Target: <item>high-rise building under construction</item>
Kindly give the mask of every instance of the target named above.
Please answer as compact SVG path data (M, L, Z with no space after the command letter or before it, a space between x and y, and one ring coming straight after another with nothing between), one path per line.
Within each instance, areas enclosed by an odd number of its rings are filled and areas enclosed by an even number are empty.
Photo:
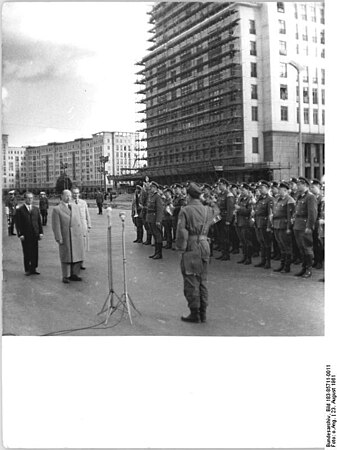
M324 4L319 2L302 3L284 2L161 2L155 4L149 13L153 43L147 55L137 64L141 66L136 83L144 85L138 92L143 107L141 122L146 124L147 141L148 175L165 183L189 179L204 181L223 175L232 180L281 179L302 174L310 178L321 178L324 172L325 72L325 41Z

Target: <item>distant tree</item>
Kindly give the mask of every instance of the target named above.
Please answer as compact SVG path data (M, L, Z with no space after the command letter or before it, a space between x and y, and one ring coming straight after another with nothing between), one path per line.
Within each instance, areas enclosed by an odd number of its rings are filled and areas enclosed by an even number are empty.
M67 175L62 173L56 182L56 188L55 186L56 193L60 194L65 189L69 189L69 191L72 187L72 182L70 178Z

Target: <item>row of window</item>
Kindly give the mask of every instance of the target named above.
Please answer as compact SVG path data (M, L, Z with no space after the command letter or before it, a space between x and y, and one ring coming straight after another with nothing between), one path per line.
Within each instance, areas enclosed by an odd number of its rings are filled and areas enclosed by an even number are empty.
M280 109L280 117L281 121L288 121L288 107L286 106L281 106ZM319 123L319 114L318 109L313 109L312 112L312 124L314 125L318 125ZM251 120L254 121L258 121L258 107L256 106L252 106L251 109ZM305 124L309 124L309 108L304 108L303 111L303 123ZM321 124L325 126L325 110L322 110L322 116ZM297 124L298 122L299 108L298 110L297 108Z

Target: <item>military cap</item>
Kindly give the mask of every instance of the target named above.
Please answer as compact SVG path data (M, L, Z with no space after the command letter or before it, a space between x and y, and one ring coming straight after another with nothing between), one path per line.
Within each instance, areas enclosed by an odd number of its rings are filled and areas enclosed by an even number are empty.
M297 181L297 183L300 183L305 184L309 186L310 184L309 180L307 178L303 177L299 177Z
M249 183L249 189L252 191L256 190L257 187L255 183Z
M289 182L296 183L298 182L298 179L296 177L292 177Z
M9 194L15 194L15 190L11 190L10 192L9 190Z
M183 187L182 184L178 183L177 183L173 186L176 188L182 188Z
M161 185L158 185L158 187L161 191L162 190L165 188Z
M238 188L238 185L236 183L232 183L228 186L231 188Z
M170 192L172 196L173 194L173 190L170 188L168 187L164 189L164 193L169 192Z
M156 182L153 181L149 184L152 186L156 187L158 190L159 186Z
M187 193L193 198L199 198L199 197L202 193L202 189L195 183L194 182L190 182L188 187L187 188Z
M274 187L278 188L279 187L279 183L276 181L272 181L270 184L271 187Z
M260 180L257 185L258 187L265 186L269 188L270 186L268 182L269 181L264 180Z
M283 188L290 189L289 183L288 183L285 181L281 181L279 184L279 188Z
M209 189L213 189L212 188L209 184L205 183L202 185L203 190L205 188Z
M220 178L218 181L218 183L220 183L228 186L229 184L229 182L224 178Z
M246 188L245 189L249 190L250 188L248 183L243 182L243 183L240 184L241 189L242 188Z
M315 185L319 185L321 188L322 186L321 180L320 182L318 179L312 179L311 184Z

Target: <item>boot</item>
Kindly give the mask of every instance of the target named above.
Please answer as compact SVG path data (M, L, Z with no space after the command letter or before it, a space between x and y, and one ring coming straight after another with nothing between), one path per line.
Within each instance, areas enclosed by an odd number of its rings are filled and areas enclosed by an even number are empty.
M158 246L157 248L158 244L155 244L155 253L153 255L149 256L149 258L153 258L157 255L158 251Z
M181 320L185 322L196 323L200 323L200 316L199 309L193 308L190 309L191 312L189 316L183 316L182 315Z
M236 262L239 264L244 264L247 258L246 259L246 255L243 254L242 259L239 261Z
M306 270L304 274L303 273L302 278L310 278L312 275L312 256L310 255L306 255Z
M266 263L265 250L261 248L261 259L260 263L254 265L254 267L259 267L257 268L261 267L260 268L264 267Z
M281 272L284 273L289 273L290 271L290 269L292 257L290 254L286 254L285 257L285 263L284 267Z
M151 245L151 243L152 235L149 233L147 233L147 238L145 242L142 244L147 245Z
M153 257L154 260L158 259L162 259L162 243L160 243L156 244L156 246L157 250L154 256Z
M226 261L230 260L230 254L228 253L226 254L225 252L224 254L221 258L222 261Z
M199 311L200 315L200 319L201 323L205 323L206 321L206 309L202 308L200 308Z
M264 269L270 269L271 267L271 250L269 247L266 251L266 261L264 267Z
M249 257L248 255L244 263L242 264L246 265L250 265L252 262L250 255Z
M306 263L305 256L303 261L301 270L299 272L293 275L299 277L304 275L306 271Z
M283 254L281 256L280 266L276 269L274 269L274 272L282 272L285 266L285 260L286 256L287 255Z

